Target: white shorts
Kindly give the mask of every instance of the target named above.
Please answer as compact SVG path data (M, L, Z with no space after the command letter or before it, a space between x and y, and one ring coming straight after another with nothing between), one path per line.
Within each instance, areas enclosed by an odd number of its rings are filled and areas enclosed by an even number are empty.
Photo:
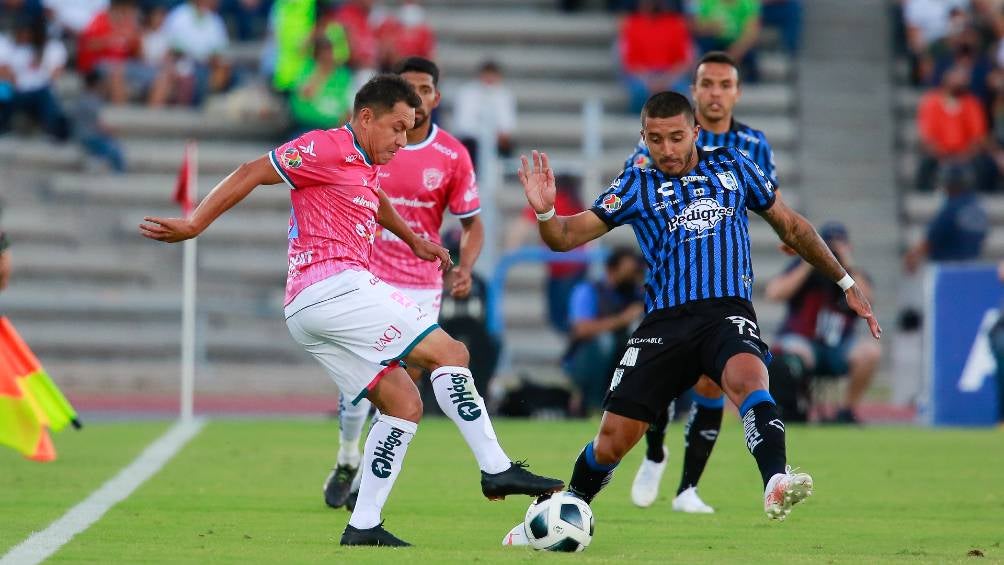
M391 286L367 271L344 271L305 288L285 309L287 326L293 338L321 363L344 396L356 404L372 390L383 376L398 365L426 336L437 328L436 317L426 311L406 293Z
M425 289L401 288L400 291L413 300L426 312L430 314L434 320L438 320L441 309L443 292L441 288L437 289Z

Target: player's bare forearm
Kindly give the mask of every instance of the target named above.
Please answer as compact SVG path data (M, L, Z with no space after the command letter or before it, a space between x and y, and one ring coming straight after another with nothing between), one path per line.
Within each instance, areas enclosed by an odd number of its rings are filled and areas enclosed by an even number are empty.
M379 189L378 194L380 201L380 206L378 210L377 219L379 224L390 231L413 249L418 237L394 208L389 199L383 191Z
M609 228L594 212L588 210L572 216L555 216L546 221L538 222L538 228L542 239L551 250L564 252L574 249L605 234Z
M459 267L469 272L472 271L475 264L482 250L485 236L484 225L479 214L468 218L461 219L462 231L460 243L460 248Z
M243 164L217 184L206 197L202 200L189 218L169 218L147 217L139 227L141 233L144 237L168 243L175 243L196 237L221 215L245 198L253 189L260 185L271 185L281 183L282 179L272 166L267 156L263 156L255 160Z
M827 277L834 281L838 281L846 275L846 271L812 225L802 216L786 205L778 195L774 205L769 209L761 213L783 242L797 252L801 257Z

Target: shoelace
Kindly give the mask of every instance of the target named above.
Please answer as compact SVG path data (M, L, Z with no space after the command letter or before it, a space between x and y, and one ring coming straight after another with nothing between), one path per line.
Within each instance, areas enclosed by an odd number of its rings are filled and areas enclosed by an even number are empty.
M521 469L525 469L529 467L529 464L528 464L526 459L522 459L524 460L520 460L512 461L513 466L517 467Z
M785 474L788 475L792 475L796 473L800 468L800 467L793 467L789 465L785 465Z

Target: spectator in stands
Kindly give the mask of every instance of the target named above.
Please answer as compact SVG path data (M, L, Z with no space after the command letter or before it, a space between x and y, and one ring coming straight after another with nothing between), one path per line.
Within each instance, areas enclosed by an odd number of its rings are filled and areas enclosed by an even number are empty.
M0 229L0 291L3 291L7 286L10 278L11 268L11 259L9 249L10 245L5 233Z
M644 104L653 93L667 90L686 91L689 81L690 68L694 60L694 50L685 17L680 13L669 10L665 0L641 0L638 11L628 15L621 20L617 41L620 58L621 76L629 94L630 112L638 114Z
M919 103L917 116L918 128L922 149L922 154L917 175L917 185L920 190L930 190L940 164L958 164L973 168L980 186L992 189L994 180L993 168L988 155L988 130L986 114L980 100L968 91L969 69L962 66L956 66L946 72L939 88L925 93Z
M693 23L694 35L702 53L713 51L724 51L741 64L741 74L745 82L754 83L759 82L759 71L756 58L756 44L759 39L761 6L759 0L693 0Z
M269 32L271 36L268 47L274 52L266 55L269 73L272 77L272 86L277 92L288 93L302 78L311 57L312 40L319 15L319 9L314 0L275 0L269 20Z
M96 15L107 8L110 0L42 0L43 7L50 13L49 19L54 29L55 35L67 35L76 36L89 24Z
M224 91L231 83L231 68L222 54L229 42L224 22L217 11L218 0L190 0L170 10L164 23L164 32L176 63L175 71L178 79L176 101L182 104L199 104L207 94Z
M45 14L41 0L0 0L0 30L5 31L11 31L16 29L17 24L44 18Z
M943 167L941 173L941 184L945 191L946 197L942 207L929 224L924 238L911 247L904 257L904 268L911 273L915 272L925 259L937 262L962 261L974 260L980 256L985 239L989 230L989 218L972 188L973 173L970 169L956 164L950 164Z
M568 331L568 298L573 288L584 279L589 265L582 262L554 262L547 265L548 275L546 286L548 320L554 329L563 333ZM573 215L584 210L585 206L580 196L580 179L574 175L558 174L555 179L556 187L555 210L562 215ZM537 231L537 218L532 208L526 207L521 217L515 220L509 227L506 236L506 248L512 250L524 245Z
M376 27L373 20L377 19L373 13L373 0L347 0L334 13L334 19L343 26L347 35L349 44L349 64L357 72L356 83L365 82L375 73L378 65L379 45Z
M46 132L59 141L68 139L70 132L70 124L54 92L54 81L61 75L67 60L67 50L60 41L47 39L46 20L37 19L30 22L25 22L17 27L15 42L10 48L6 58L13 79L14 89L10 104L0 110L0 132L7 131L13 114L22 113L39 122Z
M764 26L777 28L781 35L782 45L789 54L794 55L798 52L801 41L802 17L802 0L761 0L762 5L761 18Z
M766 289L767 300L787 303L787 313L775 346L777 356L803 381L809 377L849 377L845 398L835 417L835 421L841 423L857 423L856 409L874 377L881 355L881 348L872 340L855 341L854 328L858 318L846 302L845 294L838 286L802 259L797 257L784 271L769 282ZM840 223L829 223L820 228L820 235L869 299L872 292L869 277L855 266L847 228Z
M403 4L395 14L384 19L377 29L377 34L380 46L380 69L385 71L391 69L396 62L406 57L417 56L431 60L435 60L436 36L426 19L425 11L417 0L405 0Z
M970 92L978 97L984 105L989 105L988 77L992 69L992 63L986 52L982 36L974 23L968 19L963 19L942 42L943 48L932 54L933 68L929 84L937 86L947 71L955 67L961 67L968 70L968 88Z
M130 96L131 84L144 90L153 79L152 75L140 60L142 49L142 30L139 19L140 14L135 0L111 0L109 8L98 13L78 36L76 67L80 73L85 74L100 69L107 81L110 100L116 104L126 103Z
M638 253L630 248L618 248L609 255L605 263L605 275L602 281L582 281L574 287L569 300L569 347L564 358L564 368L579 390L580 410L570 410L585 415L600 408L618 360L623 351L633 325L644 315L643 281L644 269Z
M272 4L271 0L222 0L220 11L225 20L229 20L235 33L235 38L239 41L248 41L259 38L263 35L266 20Z
M104 160L113 171L120 173L125 171L125 164L121 148L109 129L101 121L101 113L104 106L104 92L108 89L107 84L100 73L95 70L84 75L84 90L78 98L74 118L74 134L88 154Z
M306 69L304 78L291 94L289 102L291 114L298 134L315 129L329 129L345 122L350 115L354 96L352 72L344 65L344 61L337 61L331 44L324 36L315 40L314 56Z
M170 42L163 25L167 15L167 8L163 6L153 6L144 15L141 41L142 49L142 63L146 70L146 74L153 77L147 93L147 101L150 106L158 107L166 104L170 96L177 78L176 68L170 48Z
M460 88L455 101L453 121L453 131L468 150L476 167L479 156L478 147L482 133L486 131L495 131L498 153L504 157L510 157L514 151L513 136L516 125L516 98L504 83L501 68L496 62L488 60L480 64L478 78L465 84Z
M945 49L944 40L952 31L953 18L957 26L965 17L965 7L969 4L968 0L906 0L902 8L911 63L911 73L914 84L921 84L930 79L933 69L933 54Z

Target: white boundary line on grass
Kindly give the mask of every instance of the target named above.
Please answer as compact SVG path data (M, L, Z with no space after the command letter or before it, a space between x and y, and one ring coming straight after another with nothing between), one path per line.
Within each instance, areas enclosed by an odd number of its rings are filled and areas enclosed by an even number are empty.
M178 422L163 435L147 447L135 460L77 505L42 531L34 533L12 549L0 559L0 565L36 565L51 556L75 536L84 531L97 521L111 508L129 496L140 486L155 474L187 444L206 424L201 418L185 422Z

